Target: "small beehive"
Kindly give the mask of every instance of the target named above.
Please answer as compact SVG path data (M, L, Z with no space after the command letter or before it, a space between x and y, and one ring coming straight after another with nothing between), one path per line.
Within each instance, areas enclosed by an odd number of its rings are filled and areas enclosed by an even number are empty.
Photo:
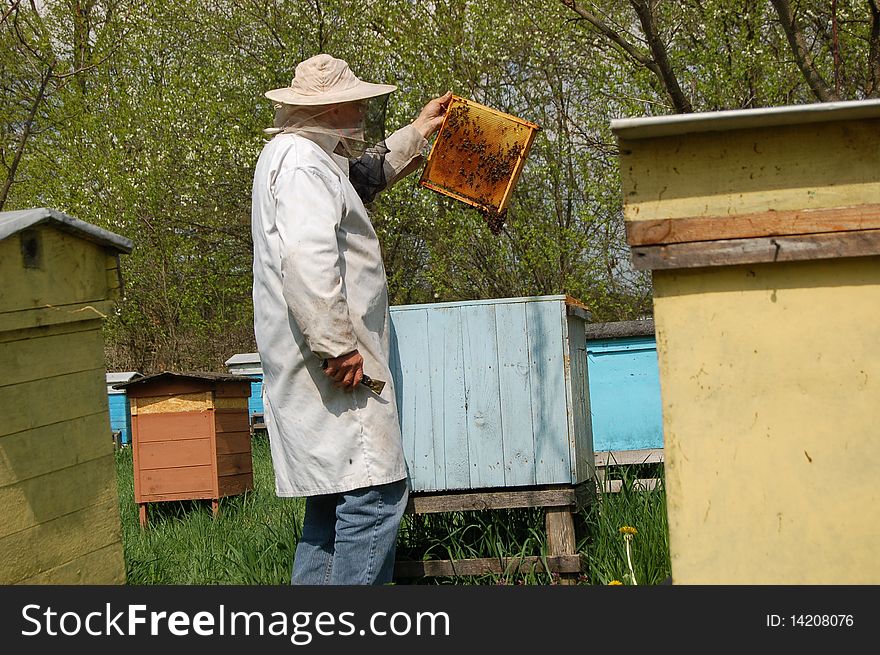
M263 424L264 406L262 393L263 381L263 372L259 353L253 352L251 353L238 353L226 360L225 364L229 373L238 376L246 376L256 379L251 384L251 392L248 402L251 426Z
M413 491L530 487L536 485L573 485L593 478L594 466L588 384L585 327L589 314L581 303L564 295L398 306L392 307L392 369L405 451Z
M131 422L130 403L124 389L114 389L114 385L133 380L144 376L140 373L135 371L127 371L125 372L108 372L106 376L109 410L110 424L114 437L118 434L118 446L128 446L131 442Z
M0 372L0 571L0 584L112 584L125 582L114 455L108 414L102 322L120 296L119 254L131 252L130 240L51 209L42 208L0 213Z
M422 173L420 185L474 206L491 216L503 214L507 206L539 127L535 124L457 96L453 96Z
M141 525L146 525L146 503L163 501L211 499L216 514L219 498L242 493L253 488L252 462L248 407L252 378L220 373L166 371L115 386L126 389L131 406L135 501L139 504Z

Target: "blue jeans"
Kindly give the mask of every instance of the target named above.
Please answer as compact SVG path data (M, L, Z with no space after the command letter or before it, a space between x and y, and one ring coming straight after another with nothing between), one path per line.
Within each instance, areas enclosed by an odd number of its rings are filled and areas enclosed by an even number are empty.
M407 479L396 482L339 493L307 497L302 534L295 553L291 583L297 585L381 585L392 582L398 531L409 496Z

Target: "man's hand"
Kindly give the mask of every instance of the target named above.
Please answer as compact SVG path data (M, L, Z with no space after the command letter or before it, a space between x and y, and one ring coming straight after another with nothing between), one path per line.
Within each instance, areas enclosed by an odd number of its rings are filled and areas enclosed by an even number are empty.
M347 354L325 360L323 368L325 374L334 381L334 387L340 389L350 392L359 384L363 376L363 359L357 350Z
M444 120L445 114L452 97L452 92L450 90L442 96L433 99L424 106L419 115L413 122L413 126L417 128L422 135L426 139L438 131Z

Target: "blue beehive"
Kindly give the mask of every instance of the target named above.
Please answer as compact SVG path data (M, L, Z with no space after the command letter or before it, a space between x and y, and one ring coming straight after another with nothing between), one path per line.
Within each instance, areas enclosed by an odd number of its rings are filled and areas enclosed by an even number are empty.
M120 433L119 444L124 445L131 445L131 423L130 404L125 389L114 389L113 385L144 377L141 373L133 371L125 372L107 372L105 377L107 389L111 431Z
M258 378L258 381L251 381L251 392L248 402L249 417L252 425L256 422L261 424L264 408L262 394L262 382L263 374L259 352L235 354L225 362L228 372L232 374Z
M593 478L594 463L588 387L585 327L589 315L582 304L564 295L400 306L392 307L392 366L406 458L414 491L427 491L576 484Z
M593 443L596 453L629 451L664 448L658 363L653 320L649 320L591 324L586 329L590 384L590 400L592 412Z

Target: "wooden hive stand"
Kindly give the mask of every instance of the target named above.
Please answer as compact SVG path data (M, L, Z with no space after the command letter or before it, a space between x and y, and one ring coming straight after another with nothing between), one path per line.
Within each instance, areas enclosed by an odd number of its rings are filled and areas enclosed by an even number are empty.
M577 551L577 541L575 512L587 506L595 497L595 482L591 480L575 485L553 485L516 489L503 489L475 491L411 492L406 514L417 514L526 508L544 508L547 543L547 554L504 558L479 558L452 560L397 560L395 567L395 578L400 579L424 577L448 577L537 572L558 573L560 585L574 585L583 571L583 560Z
M131 402L134 491L142 528L147 526L147 504L152 502L186 500L211 500L213 515L217 515L220 498L238 494L253 488L251 437L248 413L251 378L236 375L204 372L173 373L167 371L118 385L114 388L126 388Z

